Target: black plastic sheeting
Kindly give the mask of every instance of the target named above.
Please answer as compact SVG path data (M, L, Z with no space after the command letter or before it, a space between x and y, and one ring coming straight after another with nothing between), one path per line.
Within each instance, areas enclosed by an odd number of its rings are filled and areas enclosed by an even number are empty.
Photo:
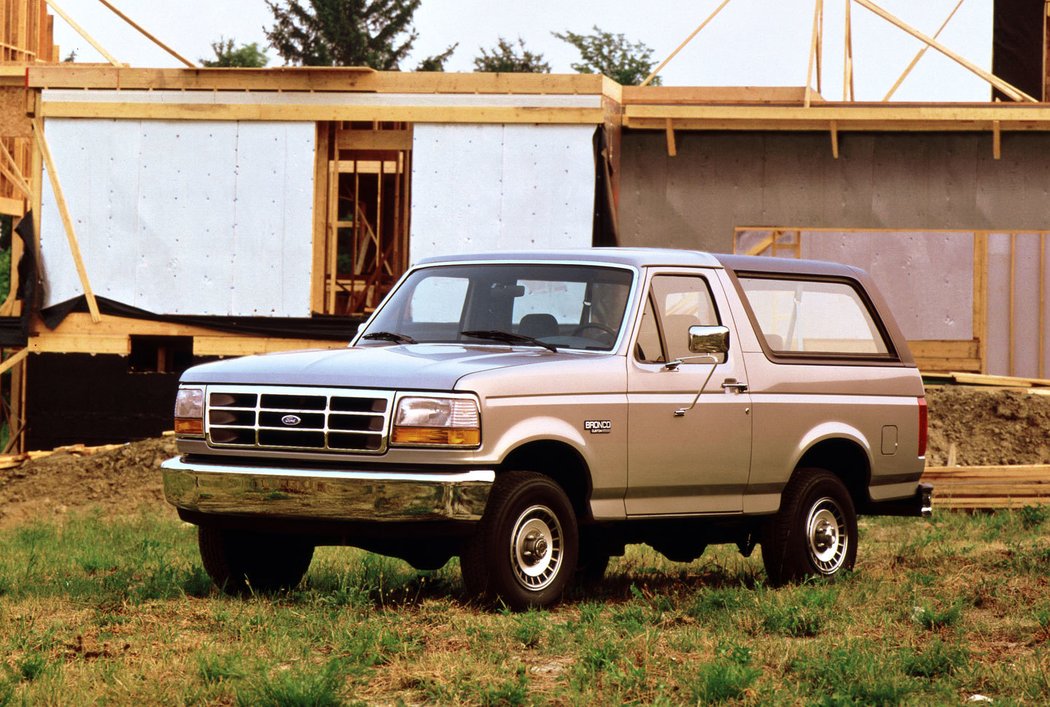
M182 324L245 335L275 337L349 341L365 318L322 315L306 318L240 317L193 315L163 315L136 308L104 297L95 296L101 314L135 319ZM45 325L50 329L54 329L72 312L89 312L85 295L40 310L40 315Z
M1043 84L1044 19L1045 7L1044 0L995 0L994 7L992 73L1039 100L1043 98ZM997 90L993 90L993 99L1012 103L1011 99Z
M608 135L603 127L598 127L592 140L596 167L592 243L594 247L617 246L619 242L616 214L612 196L612 184L611 165L608 156Z

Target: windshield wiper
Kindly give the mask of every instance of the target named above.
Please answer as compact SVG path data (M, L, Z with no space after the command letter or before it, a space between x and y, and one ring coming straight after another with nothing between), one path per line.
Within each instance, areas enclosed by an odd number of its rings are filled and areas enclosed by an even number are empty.
M387 341L402 344L417 344L416 340L409 336L391 332L379 331L366 334L361 338L368 340L376 340Z
M461 334L472 338L492 340L510 344L527 344L541 347L556 353L558 348L553 344L545 342L533 337L497 330L470 330L460 332Z

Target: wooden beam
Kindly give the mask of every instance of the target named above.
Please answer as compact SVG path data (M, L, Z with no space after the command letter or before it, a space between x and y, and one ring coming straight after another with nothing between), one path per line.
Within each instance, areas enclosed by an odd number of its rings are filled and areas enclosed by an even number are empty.
M719 6L683 41L677 46L675 50L654 69L643 81L640 86L648 86L652 81L667 64L686 46L723 10L730 0L723 0Z
M605 121L602 107L588 108L478 106L398 106L283 104L174 104L91 102L66 102L44 101L43 116L49 118L76 118L154 120L289 121L313 122L320 121L375 121L471 124L535 124L600 125Z
M1038 378L1046 378L1046 352L1047 348L1046 329L1046 319L1047 281L1048 275L1046 267L1047 239L1047 233L1040 233L1039 278L1038 329L1037 339L1039 343L1038 360Z
M15 75L27 88L153 90L216 90L308 92L313 91L387 93L439 94L604 95L615 88L605 77L595 74L551 74L420 72L380 72L367 67L281 67L258 69L238 68L162 69L58 64L45 66L19 67Z
M25 215L25 200L6 197L0 197L0 214L8 215L19 219Z
M988 369L987 364L988 347L987 338L988 282L988 234L984 232L975 232L974 237L973 294L974 298L973 307L973 319L972 332L979 345L980 373L986 373Z
M45 0L46 4L88 42L111 64L118 67L123 65L116 59L64 11L58 6L54 0Z
M1026 101L1038 104L1038 100L976 65L929 37L908 25L870 0L852 0L873 13L931 47L962 66L1016 101Z
M811 104L812 81L813 77L814 69L818 61L819 48L820 44L820 21L822 10L822 0L815 0L812 30L807 72L805 87L804 107L808 108ZM818 85L820 81L820 71L817 67Z
M99 0L102 4L132 27L154 43L186 66L192 68L196 68L195 64L187 59L165 44L152 34L142 27L107 0Z
M992 121L993 131L993 159L997 160L1001 160L1001 121L999 120Z
M1050 107L1011 103L909 105L881 103L825 103L808 107L780 105L648 105L628 104L624 106L624 126L635 129L664 130L667 118L673 119L677 130L792 130L825 131L831 120L836 120L840 131L989 131L994 121L999 121L1001 131L1050 131Z
M665 129L668 157L675 157L677 154L676 143L673 122L671 119L667 119Z
M311 287L311 313L325 313L325 273L328 214L327 206L328 196L329 146L332 131L329 123L317 123L314 163L312 230Z
M622 90L623 104L643 105L648 104L665 105L686 104L713 104L722 103L771 105L775 104L802 105L805 94L804 87L765 87L761 86L733 87L706 86L702 87L652 86L643 87L633 86L624 86Z
M0 157L4 163L0 167L0 171L8 178L16 189L20 192L28 199L32 199L32 192L27 182L21 172L17 163L4 144L0 141Z
M0 363L0 375L1 375L20 363L28 357L29 349L24 348L19 351Z
M896 91L928 50L930 45L924 44L916 54L908 65L889 90L882 100L887 103L892 97ZM932 39L936 40L947 26L950 22L965 0L958 0L957 4L937 30L933 35ZM852 0L847 0L848 4Z
M833 159L839 159L839 137L837 121L830 121L830 131Z
M1009 265L1008 304L1008 335L1007 339L1008 357L1008 375L1013 376L1015 372L1015 321L1016 281L1017 249L1016 245L1017 233L1009 233Z
M853 68L852 25L851 12L852 0L845 0L845 6L844 21L845 25L844 34L843 86L843 101L851 101L855 99Z
M49 177L66 234L68 243L93 321L100 322L99 310L80 251L73 224L61 187L52 157L43 133L43 126L41 118L34 118L33 123L35 142L42 157Z

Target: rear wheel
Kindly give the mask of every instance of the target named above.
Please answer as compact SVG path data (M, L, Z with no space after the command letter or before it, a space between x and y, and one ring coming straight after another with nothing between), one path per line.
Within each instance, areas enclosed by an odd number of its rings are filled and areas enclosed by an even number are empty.
M575 514L566 493L550 478L538 473L515 471L499 475L490 494L485 513L474 535L467 543L461 556L461 564L465 588L470 594L483 599L501 600L514 610L551 606L559 600L574 574L578 556L578 534Z
M800 469L785 488L780 510L769 522L762 543L763 561L771 584L776 585L797 581L810 576L830 577L853 568L857 549L857 524L855 508L848 491L840 479L829 472L821 469Z
M312 559L314 546L300 539L277 535L231 530L202 525L198 529L198 543L204 568L217 586L227 594L241 594L249 592L270 592L294 588L302 580Z

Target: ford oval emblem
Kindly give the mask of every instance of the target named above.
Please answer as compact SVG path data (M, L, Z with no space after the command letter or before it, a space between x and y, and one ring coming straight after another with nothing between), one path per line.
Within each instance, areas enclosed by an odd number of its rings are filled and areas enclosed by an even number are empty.
M291 414L282 417L281 422L286 426L295 426L299 425L302 421L301 417Z

